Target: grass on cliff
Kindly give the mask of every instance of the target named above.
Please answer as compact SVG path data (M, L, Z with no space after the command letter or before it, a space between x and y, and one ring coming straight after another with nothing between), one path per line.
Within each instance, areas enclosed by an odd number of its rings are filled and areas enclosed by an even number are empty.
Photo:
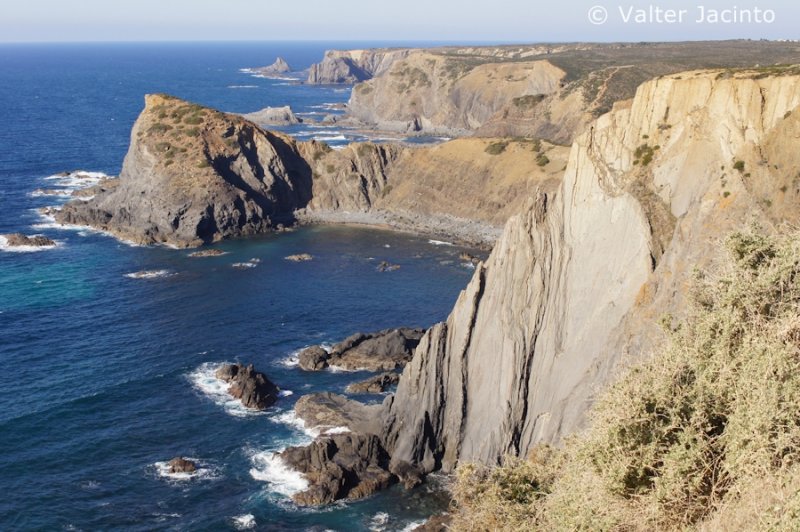
M713 274L697 274L687 316L677 327L665 318L669 341L649 362L635 367L601 396L591 411L589 431L568 441L562 449L538 448L524 461L510 460L505 466L492 469L469 464L460 466L454 488L454 530L800 530L800 231L788 231L782 236L767 236L753 229L732 235L727 241L727 258Z

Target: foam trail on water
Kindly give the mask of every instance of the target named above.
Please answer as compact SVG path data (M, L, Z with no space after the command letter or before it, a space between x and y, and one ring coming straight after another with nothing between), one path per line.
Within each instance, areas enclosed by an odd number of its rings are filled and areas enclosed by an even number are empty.
M250 470L251 476L256 480L267 482L275 493L289 497L304 490L308 489L309 483L302 474L289 467L278 455L276 451L263 451L252 453L250 458L253 466Z
M256 528L256 522L254 514L245 514L240 516L237 516L232 519L234 528L238 530L247 530Z

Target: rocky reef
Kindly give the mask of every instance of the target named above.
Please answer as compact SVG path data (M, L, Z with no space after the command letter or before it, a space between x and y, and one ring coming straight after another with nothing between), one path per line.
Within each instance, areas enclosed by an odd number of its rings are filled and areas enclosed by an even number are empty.
M0 238L3 238L6 246L13 248L26 247L40 248L41 247L51 247L56 245L55 241L47 237L40 235L36 235L30 236L19 233L12 233L10 234L0 235Z
M331 366L336 368L348 370L359 370L376 372L393 370L403 367L411 358L415 349L424 333L422 329L401 328L382 331L375 333L357 333L336 344L329 351L318 345L305 349L298 355L300 367L307 371L317 371Z

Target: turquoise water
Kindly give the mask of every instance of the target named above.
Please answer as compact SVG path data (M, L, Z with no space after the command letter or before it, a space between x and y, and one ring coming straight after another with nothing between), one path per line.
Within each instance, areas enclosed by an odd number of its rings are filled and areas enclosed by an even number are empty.
M323 390L342 391L347 384L366 376L358 373L305 373L292 365L292 354L306 345L336 341L354 332L401 326L427 326L444 318L472 272L458 261L459 247L434 245L423 237L351 227L319 227L221 244L226 256L189 259L187 251L129 246L92 231L60 230L44 225L34 209L54 201L29 195L36 188L53 186L47 175L78 168L117 174L127 146L129 130L147 92L165 92L230 111L242 112L287 103L302 112L348 99L341 87L308 87L249 77L238 69L268 64L279 54L303 69L332 44L224 44L220 45L2 46L0 57L0 232L44 233L60 242L58 248L32 253L0 253L0 404L0 530L54 529L213 530L253 527L274 530L400 530L432 513L439 504L426 488L407 493L397 487L363 501L314 510L296 508L287 497L297 479L270 466L269 453L309 438L291 419L292 403L303 394ZM216 395L211 365L234 360L253 363L289 394L264 415L250 415ZM200 477L183 480L161 476L157 463L181 455L197 458L204 468ZM402 265L399 271L379 274L375 267L382 259ZM161 277L140 280L125 275L145 270L164 271ZM285 255L311 252L314 261L291 264ZM231 264L260 259L254 268L236 269ZM383 395L362 398L381 402Z

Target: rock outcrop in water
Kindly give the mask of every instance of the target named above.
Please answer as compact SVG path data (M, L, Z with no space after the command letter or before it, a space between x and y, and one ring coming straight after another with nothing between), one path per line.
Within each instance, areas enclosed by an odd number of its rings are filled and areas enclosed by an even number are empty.
M375 394L384 392L392 386L396 385L399 381L400 375L394 372L386 372L362 381L351 384L346 388L346 392L352 394Z
M262 373L255 370L252 364L247 366L240 364L227 364L222 366L216 371L215 376L219 379L230 384L228 392L234 398L240 400L245 407L257 410L264 410L271 406L278 400L280 389L274 384Z
M305 349L298 355L300 368L309 371L317 371L330 366L346 370L361 370L374 372L395 370L404 366L411 358L415 349L424 333L423 329L398 328L368 334L362 333L357 333L334 345L330 350L326 350L319 346L315 346Z
M19 233L12 233L10 234L0 235L5 241L5 245L12 248L19 247L51 247L56 245L55 241L47 237L40 235L36 235L30 236Z
M265 77L277 76L292 71L290 66L282 57L278 57L272 65L264 67L251 68L245 69L245 72L254 74Z
M403 373L396 394L387 398L376 418L384 423L378 431L364 424L350 424L351 430L376 435L391 459L387 470L410 484L421 475L436 470L450 471L460 462L500 463L507 454L524 456L538 443L555 443L584 426L584 416L597 390L611 382L620 367L645 356L663 338L656 323L665 314L680 316L683 295L695 268L713 265L712 243L754 219L766 225L800 222L800 186L800 67L777 67L751 71L697 71L656 79L641 86L634 99L597 120L573 145L563 183L555 193L539 192L522 213L512 218L487 261L480 265L446 321L428 329ZM355 408L344 401L337 407L347 412Z
M197 464L190 460L180 457L176 457L168 462L168 472L171 474L180 474L178 473L190 474L196 472L197 468Z

